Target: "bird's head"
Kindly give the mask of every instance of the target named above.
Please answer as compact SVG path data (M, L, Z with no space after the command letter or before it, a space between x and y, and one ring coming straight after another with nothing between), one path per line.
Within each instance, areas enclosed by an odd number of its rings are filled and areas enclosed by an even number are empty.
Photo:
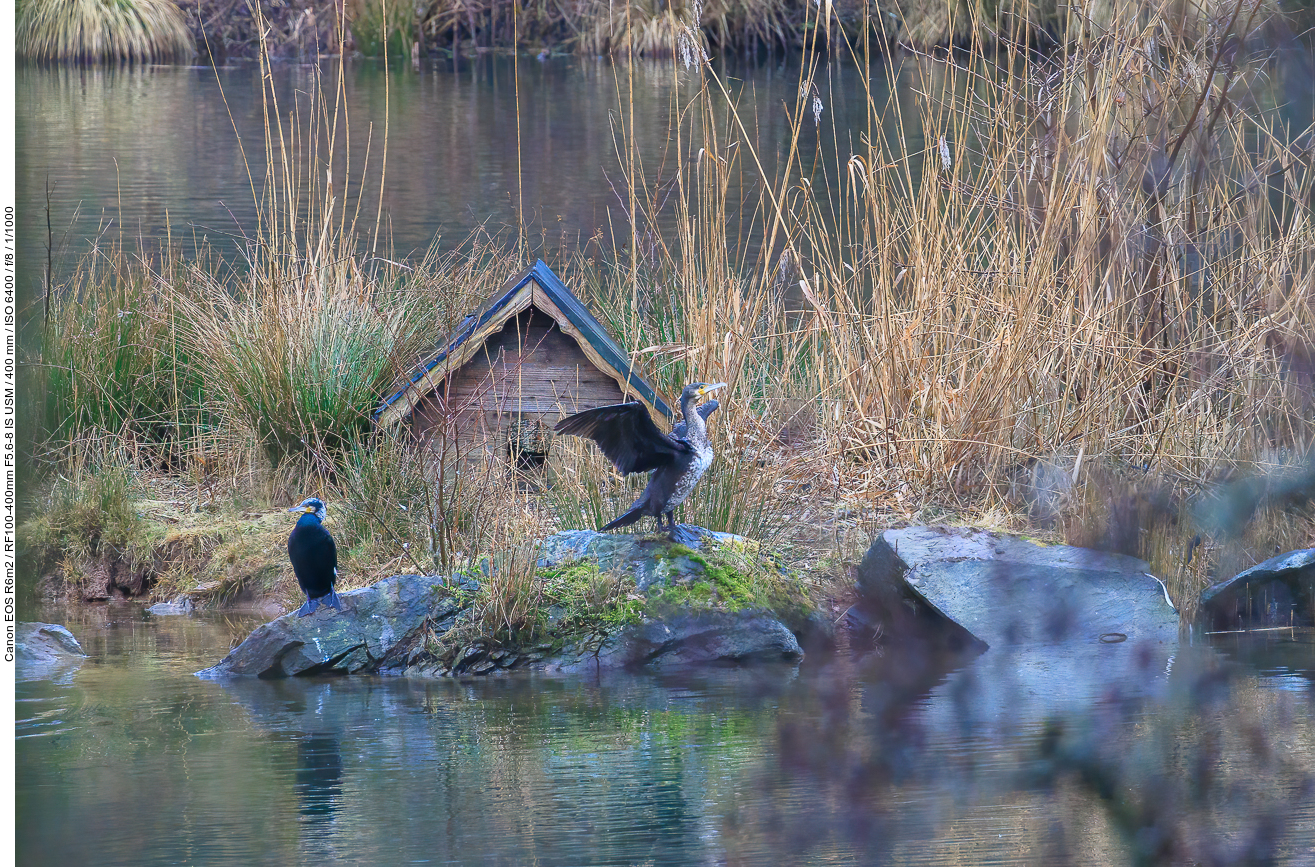
M699 399L716 390L726 387L727 383L724 382L711 384L699 382L687 385L682 393L681 399L682 401Z
M313 514L323 522L326 516L326 507L324 502L318 498L311 497L304 500L297 506L286 510L289 512L305 514Z

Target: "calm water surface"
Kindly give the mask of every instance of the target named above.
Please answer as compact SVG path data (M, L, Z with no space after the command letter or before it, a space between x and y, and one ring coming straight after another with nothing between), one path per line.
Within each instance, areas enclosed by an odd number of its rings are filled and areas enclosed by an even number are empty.
M554 58L546 62L487 56L457 63L428 61L417 71L354 62L345 67L287 64L273 67L270 82L299 184L325 174L323 158L333 153L334 193L358 219L358 236L370 240L378 214L382 243L375 252L396 259L416 258L433 244L449 250L482 226L493 232L523 224L534 254L553 262L572 252L629 243L628 162L633 161L644 198L651 197L657 223L640 222L640 233L669 234L674 204L672 183L678 159L697 160L706 141L733 166L728 194L731 237L752 251L761 228L753 223L760 183L746 144L752 144L774 185L793 137L788 111L800 103L799 62L734 65L722 69L731 102L716 94L706 115L699 108L700 77L669 62L640 62L628 67L588 58ZM29 306L39 295L48 259L58 282L93 245L115 240L149 252L168 242L188 253L204 246L239 265L258 231L258 203L265 194L265 101L258 70L252 63L227 67L19 67L15 76L19 299ZM866 152L864 140L886 141L890 157L919 174L925 150L920 89L944 98L945 70L940 62L905 59L861 69L843 62L821 63L807 93L823 111L803 120L793 178L807 179L821 200L835 194L851 154ZM1252 95L1255 111L1296 134L1315 119L1315 55L1309 45L1274 46L1276 59ZM335 148L323 147L309 160L309 94L340 91L348 124L340 125ZM731 104L742 124L730 123Z
M633 123L634 157L648 186L666 198L678 154L696 158L704 139L696 104L700 78L666 62L639 63L629 68L591 59L520 60L487 58L390 71L365 63L348 65L342 84L351 135L343 128L334 157L336 190L354 211L360 201L360 226L371 225L380 206L391 256L418 256L438 238L449 248L481 225L495 232L523 218L533 244L546 254L629 237L624 137ZM18 193L24 289L31 297L45 267L47 188L56 270L68 269L94 238L191 245L203 240L228 257L238 256L257 228L254 188L265 189L264 108L258 68L250 64L221 69L174 67L126 69L21 67L16 80ZM825 111L800 140L806 174L824 187L835 174L817 155L850 154L869 125L863 72L850 65L825 65L814 82ZM755 65L726 74L738 110L770 173L792 138L785 106L798 102L799 71L796 65ZM304 117L309 92L336 92L339 70L328 65L277 65L271 74L279 110ZM907 146L916 154L922 146L911 88L891 92L885 67L878 65L867 73L879 111L902 110L910 121ZM743 138L718 98L716 143L724 149ZM300 170L321 172L299 157ZM739 208L737 175L731 210ZM742 147L743 169L755 171Z
M1185 859L1237 864L1260 830L1274 864L1311 864L1315 858L1315 718L1310 685L1315 663L1309 636L1145 661L1123 647L1130 678L1055 702L1003 674L1015 666L991 655L946 674L909 675L911 661L877 656L796 667L597 677L516 676L453 682L363 678L215 683L193 677L257 623L249 616L160 618L126 605L40 613L68 624L91 656L77 668L18 684L18 862L25 865L308 864L1127 864L1130 822L1177 841Z

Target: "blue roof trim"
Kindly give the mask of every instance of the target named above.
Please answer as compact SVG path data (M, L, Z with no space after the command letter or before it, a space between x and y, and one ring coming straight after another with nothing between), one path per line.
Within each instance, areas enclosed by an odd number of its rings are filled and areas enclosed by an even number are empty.
M384 400L374 414L376 418L464 343L473 333L499 314L528 281L535 280L559 309L607 363L624 376L631 388L670 420L676 415L660 396L633 371L626 355L597 320L580 302L541 259L535 265L491 303L486 303L479 313L465 317L439 352L412 376L404 387Z
M465 317L453 332L445 347L411 377L406 386L384 400L373 415L378 416L385 409L403 396L408 390L448 357L450 353L461 346L471 335L474 331L481 327L505 307L510 300L532 277L534 272L530 270L521 279L504 291L496 301L486 306L479 316L472 314Z

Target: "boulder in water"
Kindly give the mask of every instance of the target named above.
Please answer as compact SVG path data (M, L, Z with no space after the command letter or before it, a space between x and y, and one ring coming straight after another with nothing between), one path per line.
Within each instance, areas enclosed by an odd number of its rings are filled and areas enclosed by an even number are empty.
M524 667L566 671L800 660L804 653L799 640L827 641L831 622L812 609L798 579L758 552L758 545L740 537L685 527L680 544L665 537L574 531L557 534L541 542L535 576L543 589L531 626L512 639L485 634L473 614L480 606L480 584L469 578L394 576L367 588L339 594L345 611L324 609L304 618L290 613L260 627L218 664L197 674L211 678L252 676L270 678L333 673L375 673L414 676L477 675Z
M1061 545L1047 545L979 529L928 527L887 530L871 547L859 568L860 610L880 635L879 641L900 667L927 677L965 664L964 655L977 656L956 680L974 714L1006 725L1020 718L1041 718L1074 710L1085 712L1093 701L1124 695L1149 695L1164 690L1178 650L1179 618L1162 586L1143 561L1127 556Z
M17 624L15 632L16 669L19 680L45 679L80 665L86 656L80 644L67 628L57 624L26 622Z
M1199 618L1207 628L1218 631L1280 626L1315 626L1315 549L1302 549L1278 555L1204 590L1200 597Z
M461 606L446 591L445 578L415 575L399 575L381 580L372 586L339 594L344 610L340 612L323 606L313 614L302 618L293 611L259 627L219 663L196 674L201 677L216 678L251 676L270 678L320 674L367 672L402 638L430 619L454 618Z

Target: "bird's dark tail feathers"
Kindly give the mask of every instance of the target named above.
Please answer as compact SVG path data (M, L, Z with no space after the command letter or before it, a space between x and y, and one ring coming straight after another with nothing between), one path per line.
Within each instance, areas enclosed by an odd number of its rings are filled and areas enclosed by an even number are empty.
M643 509L642 504L637 503L624 513L603 526L600 530L607 531L619 527L627 526L636 523L643 515Z

